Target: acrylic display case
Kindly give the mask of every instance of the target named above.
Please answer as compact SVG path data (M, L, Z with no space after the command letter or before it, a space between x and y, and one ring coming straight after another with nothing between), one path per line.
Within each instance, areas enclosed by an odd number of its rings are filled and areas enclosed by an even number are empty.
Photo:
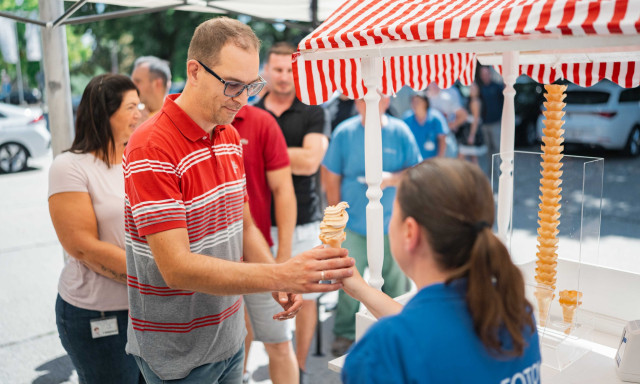
M541 170L541 158L539 153L514 152L512 157L513 179L512 195L506 200L511 202L508 227L503 238L515 264L522 270L525 281L527 298L533 305L538 327L544 364L561 371L589 351L582 345L581 340L587 338L594 328L596 307L593 296L588 293L588 274L584 273L585 268L599 264L599 247L604 160L600 158L564 156L562 160L563 166L559 232L557 278L555 293L535 282L536 253ZM583 292L582 303L576 310L571 323L565 322L558 299L560 290L574 290ZM498 200L500 168L500 155L493 155L492 184L496 202ZM537 300L547 293L554 296L551 301Z

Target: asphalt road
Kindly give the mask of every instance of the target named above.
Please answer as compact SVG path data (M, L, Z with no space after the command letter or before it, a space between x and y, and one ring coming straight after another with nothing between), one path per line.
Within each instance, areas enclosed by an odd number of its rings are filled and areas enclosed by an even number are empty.
M47 204L47 174L50 161L48 157L30 162L31 168L21 174L0 174L0 307L0 383L20 384L25 383L48 384L77 382L73 368L59 341L55 325L54 306L58 276L63 265L62 253L49 219ZM640 203L640 158L629 158L610 152L568 147L566 152L572 155L605 157L604 168L600 249L598 262L617 265L620 269L636 268L635 272L640 274ZM327 369L327 361L332 358L328 352L330 347L331 313L323 315L324 347L325 357L310 357L311 383L339 383L339 376ZM269 383L265 355L260 345L254 344L250 361L254 382ZM534 198L516 198L514 209L535 213L536 202ZM531 176L521 177L516 173L516 182L539 178L534 172ZM530 234L535 230L524 225L522 230ZM521 150L538 151L538 148L521 148ZM532 214L526 213L530 219Z

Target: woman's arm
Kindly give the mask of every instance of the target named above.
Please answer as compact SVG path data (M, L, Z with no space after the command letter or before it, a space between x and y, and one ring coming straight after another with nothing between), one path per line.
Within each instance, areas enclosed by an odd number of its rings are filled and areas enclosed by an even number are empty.
M125 251L116 245L99 240L97 222L89 194L85 192L64 192L52 195L49 199L49 207L51 219L60 243L69 255L80 261L94 272L121 283L126 284L127 279L126 270L126 258Z
M343 288L345 292L355 299L363 303L374 317L378 318L397 314L402 310L403 306L384 293L368 285L354 266L353 269L353 275L342 280L343 284Z

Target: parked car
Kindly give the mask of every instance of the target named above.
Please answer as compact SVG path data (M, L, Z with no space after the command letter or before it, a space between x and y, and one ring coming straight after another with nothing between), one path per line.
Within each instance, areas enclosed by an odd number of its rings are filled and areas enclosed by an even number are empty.
M32 89L23 89L23 101L27 104L35 104L41 102L41 95L40 91L36 88ZM20 105L20 100L19 93L17 90L13 90L9 95L9 103L15 105Z
M40 108L28 108L15 106L3 103L0 103L0 173L8 173L22 171L27 167L28 157L39 157L45 155L51 146L51 136L46 126L46 122Z
M614 150L621 150L631 156L640 156L640 87L625 89L608 80L604 80L586 89L573 84L568 84L565 111L564 138L566 143L580 144ZM541 116L537 125L539 138L541 137L544 126L542 122L545 117Z

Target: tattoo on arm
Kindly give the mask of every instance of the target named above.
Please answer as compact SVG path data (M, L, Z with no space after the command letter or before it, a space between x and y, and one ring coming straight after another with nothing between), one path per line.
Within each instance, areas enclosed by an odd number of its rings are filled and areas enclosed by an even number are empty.
M103 272L105 272L108 276L106 277L109 277L114 280L122 283L126 283L127 281L127 275L122 273L118 273L109 268L105 267L104 265L100 265L101 268Z

